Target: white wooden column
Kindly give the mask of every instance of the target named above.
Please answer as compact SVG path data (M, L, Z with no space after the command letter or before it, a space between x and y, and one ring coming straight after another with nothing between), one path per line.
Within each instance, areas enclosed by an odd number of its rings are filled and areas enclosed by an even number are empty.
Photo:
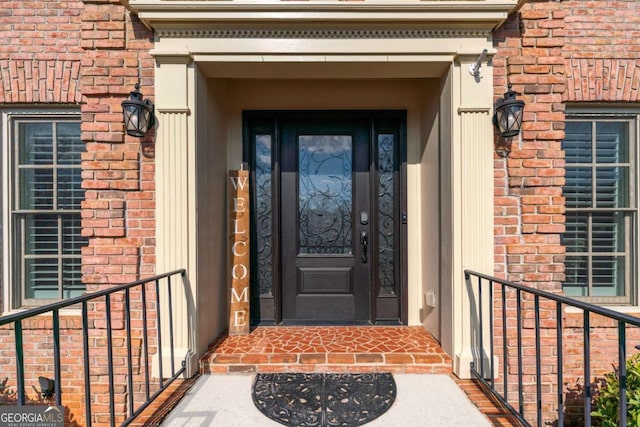
M491 119L493 98L492 96L493 80L492 68L483 62L479 79L468 73L470 65L476 61L479 52L471 56L459 56L454 74L454 138L452 157L453 183L453 214L454 254L453 273L454 341L455 345L454 358L454 372L461 378L470 378L470 362L474 360L478 363L481 358L485 364L489 347L485 344L486 351L478 351L479 324L476 311L469 301L477 296L469 291L464 280L463 269L471 269L488 274L493 274L494 250L493 223L493 147L493 135ZM487 320L484 335L488 344L488 322Z
M190 104L190 88L193 84L190 67L191 59L187 54L156 54L155 89L156 137L155 146L156 222L156 270L158 274L181 268L186 268L189 281L186 287L173 285L171 307L173 311L174 355L174 364L178 370L186 354L188 377L195 373L197 356L194 352L195 346L195 293L194 228L195 224L194 207L194 186L192 178L194 150L193 123ZM170 304L164 290L161 294L162 331L163 377L170 377L170 360L168 312Z

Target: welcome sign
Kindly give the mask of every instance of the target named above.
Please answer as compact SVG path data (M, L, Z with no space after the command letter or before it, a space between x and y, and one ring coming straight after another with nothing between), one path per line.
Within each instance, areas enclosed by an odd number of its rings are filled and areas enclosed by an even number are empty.
M230 279L230 304L229 335L244 335L250 333L250 314L249 310L250 282L250 270L249 219L249 171L245 170L229 171L229 229L229 237Z

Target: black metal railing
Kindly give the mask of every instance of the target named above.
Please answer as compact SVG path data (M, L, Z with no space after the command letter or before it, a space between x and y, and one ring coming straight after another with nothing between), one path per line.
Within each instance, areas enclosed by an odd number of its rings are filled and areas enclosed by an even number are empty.
M619 387L618 400L618 426L627 426L627 381L626 360L635 347L627 342L628 334L635 339L640 335L640 319L600 306L471 271L465 270L464 274L471 305L472 353L471 374L525 426L565 425L568 412L567 391L562 385L576 381L582 385L571 398L581 411L579 425L592 426L592 400L594 396L594 353L600 359L612 359L609 369L613 366L617 373ZM609 332L603 339L593 331L597 328L602 328L605 323ZM582 371L579 378L575 378L576 365ZM571 318L572 325L563 324L563 318ZM598 360L597 370L602 370L602 360ZM533 368L524 362L534 360ZM549 419L548 413L554 413L554 419ZM571 366L572 372L568 373L567 365ZM549 405L543 410L543 402ZM604 349L617 348L611 352ZM610 346L613 339L615 346Z
M121 425L127 425L139 415L168 385L185 371L186 354L177 354L174 342L174 303L173 292L184 293L185 298L189 295L186 270L180 269L127 284L116 286L81 296L8 315L0 318L0 328L11 329L14 335L15 353L15 403L22 406L28 401L25 389L25 369L34 368L25 363L25 346L24 325L26 321L51 320L53 383L52 399L57 406L65 406L64 396L71 396L63 388L63 367L61 363L61 310L70 309L62 318L77 318L77 309L81 311L82 366L72 366L71 369L82 369L84 388L83 392L85 425L90 426L94 423L115 426L118 419L122 420ZM92 376L105 375L104 367L108 378L108 422L92 420L92 407L95 403L92 394ZM94 344L98 340L106 344L106 355L98 353ZM152 381L151 358L157 360L156 380ZM124 362L114 366L114 351L126 355L120 357ZM126 393L116 393L116 387L123 387L122 380L126 376ZM139 352L134 356L133 342L134 332L139 344ZM169 351L170 369L163 366L163 360ZM117 399L125 409L121 412L116 411ZM177 370L174 362L176 357L183 362ZM136 384L140 383L138 393L134 389L134 377L138 378ZM114 345L114 338L118 339L119 345ZM168 325L163 327L163 318ZM65 372L69 370L70 366L65 366ZM97 366L102 370L96 373ZM186 310L180 310L183 316ZM188 325L188 318L183 324Z

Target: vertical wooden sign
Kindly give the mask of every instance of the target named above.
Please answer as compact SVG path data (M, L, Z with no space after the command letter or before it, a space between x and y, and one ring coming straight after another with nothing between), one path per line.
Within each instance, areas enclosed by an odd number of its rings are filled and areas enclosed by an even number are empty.
M230 304L229 335L244 335L250 333L250 313L249 309L250 287L250 255L249 232L250 228L249 205L249 171L245 170L229 171L229 216L230 220L229 227L229 253L231 274L230 287Z

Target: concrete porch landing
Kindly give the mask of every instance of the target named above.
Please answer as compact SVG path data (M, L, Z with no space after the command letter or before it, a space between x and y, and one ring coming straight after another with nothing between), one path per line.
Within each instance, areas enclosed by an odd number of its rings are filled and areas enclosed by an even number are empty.
M440 374L451 374L452 361L431 335L421 327L391 326L349 326L257 327L247 336L230 336L223 334L214 341L200 360L200 373L301 372L376 372Z
M421 327L389 326L324 326L320 327L257 327L247 336L228 336L224 333L214 341L200 360L200 373L221 375L202 375L186 380L178 379L130 425L137 426L245 426L249 425L264 426L273 424L255 408L249 396L255 372L392 372L398 383L398 401L389 413L369 425L409 427L421 426L487 425L504 427L521 425L501 405L485 394L473 380L458 380L452 373L452 363L434 338ZM461 411L460 405L468 398L472 404L472 410ZM452 418L459 416L465 421L457 425ZM472 415L479 422L470 423ZM445 374L441 375L420 375L416 374ZM478 419L480 412L484 417Z

